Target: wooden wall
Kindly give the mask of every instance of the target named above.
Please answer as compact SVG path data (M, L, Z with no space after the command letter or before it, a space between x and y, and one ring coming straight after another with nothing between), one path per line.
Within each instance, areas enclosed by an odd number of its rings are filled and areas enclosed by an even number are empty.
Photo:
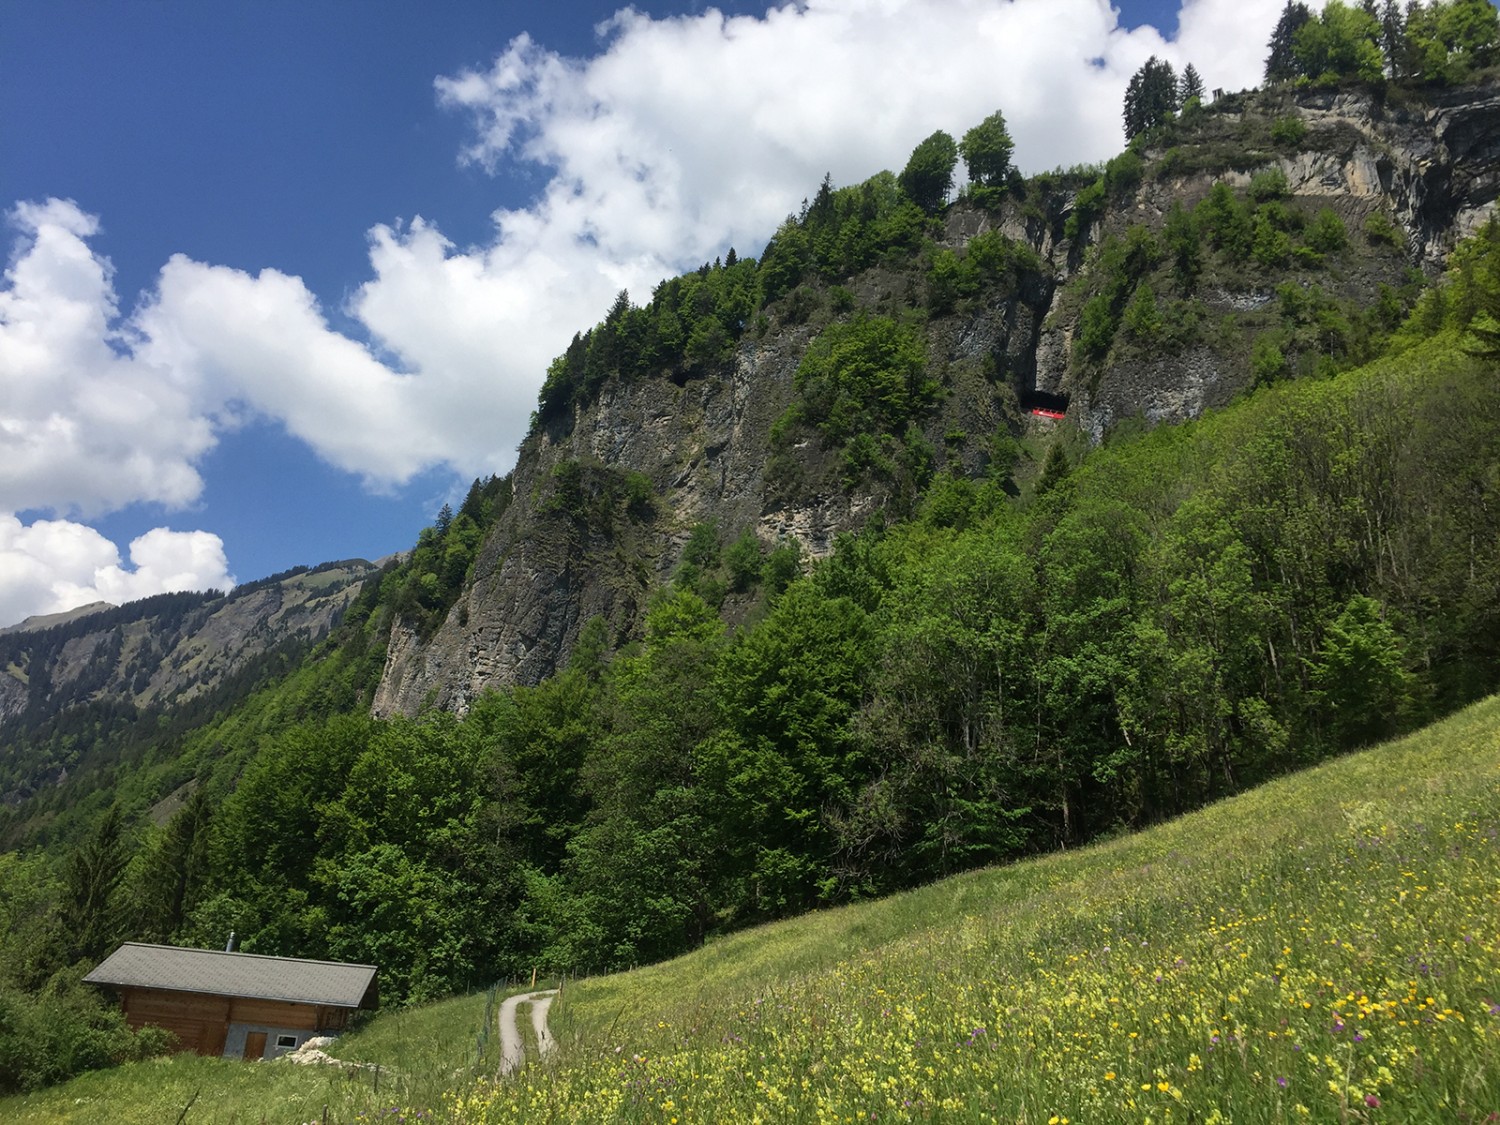
M236 998L156 989L120 988L120 994L127 1023L133 1030L150 1023L174 1034L185 1049L214 1057L222 1055L230 1023L244 1023L291 1031L326 1031L343 1030L348 1014L344 1009L261 999Z

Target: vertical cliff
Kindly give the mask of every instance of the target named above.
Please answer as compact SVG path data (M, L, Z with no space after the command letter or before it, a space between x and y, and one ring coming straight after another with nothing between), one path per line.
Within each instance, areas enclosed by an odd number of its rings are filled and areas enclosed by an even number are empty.
M765 546L793 540L812 558L883 509L904 513L935 471L974 476L990 468L999 435L1040 451L1059 425L1076 427L1096 442L1121 420L1180 421L1227 402L1259 381L1323 372L1357 360L1404 312L1417 286L1456 241L1492 215L1500 185L1500 88L1482 87L1420 94L1367 91L1237 94L1150 135L1093 179L1059 173L1018 184L995 206L954 203L905 249L839 275L807 268L746 323L728 363L606 380L592 394L545 413L519 451L511 504L488 535L461 596L431 636L400 620L393 628L375 714L414 713L430 705L461 712L486 688L537 682L565 663L584 622L602 616L616 645L638 635L647 599L673 574L693 527L711 520L726 543L749 528ZM935 392L906 432L875 434L864 455L811 423L796 372L819 334L862 317L883 317L919 337ZM1193 260L1182 247L1183 214L1192 217ZM1064 422L1030 412L1037 406L1067 409Z

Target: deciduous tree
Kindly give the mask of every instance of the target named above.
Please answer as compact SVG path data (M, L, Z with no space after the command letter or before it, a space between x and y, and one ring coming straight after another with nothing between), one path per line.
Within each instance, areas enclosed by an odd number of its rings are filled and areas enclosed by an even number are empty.
M1014 146L1001 111L997 110L983 121L966 132L959 146L971 182L986 187L999 187L1003 185L1011 169L1011 158Z
M953 137L939 129L920 143L913 151L899 179L902 190L925 212L932 215L944 206L953 185L954 171L958 156L958 149Z

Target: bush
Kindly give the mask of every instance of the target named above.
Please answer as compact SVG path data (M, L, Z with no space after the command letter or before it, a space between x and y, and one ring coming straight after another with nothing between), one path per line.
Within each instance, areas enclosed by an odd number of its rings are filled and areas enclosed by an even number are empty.
M1084 305L1080 316L1076 341L1077 348L1086 361L1102 361L1107 354L1112 343L1117 324L1108 295L1099 293Z
M1307 228L1304 237L1307 245L1321 254L1335 253L1344 249L1348 243L1347 231L1344 223L1338 214L1329 208L1323 208Z
M888 318L858 315L852 322L831 324L808 348L793 380L801 398L801 418L816 427L830 444L841 444L858 434L900 433L931 406L940 387L926 375L926 350L922 339L912 330Z
M1143 177L1145 164L1140 155L1132 149L1128 149L1109 161L1106 167L1105 180L1109 193L1118 196L1126 194L1140 183Z
M1271 137L1274 143L1288 147L1294 147L1300 144L1305 137L1307 130L1306 124L1300 116L1290 116L1276 119L1271 126Z
M744 592L761 581L764 566L761 553L760 543L752 529L747 529L725 552L724 561L729 574L731 588L737 592Z
M1105 178L1102 177L1078 192L1072 210L1068 215L1064 224L1064 237L1070 240L1074 240L1086 233L1096 219L1102 214L1107 194Z
M1402 232L1383 211L1374 211L1365 219L1364 228L1365 237L1371 245L1385 244L1400 250L1405 244L1405 238Z
M1272 167L1253 174L1248 190L1249 197L1257 203L1286 197L1289 193L1289 184L1285 173L1281 168Z
M158 1027L131 1033L119 1012L76 983L54 980L40 995L30 995L8 986L0 986L0 1094L33 1090L57 1083L86 1071L164 1053L176 1044L172 1037Z

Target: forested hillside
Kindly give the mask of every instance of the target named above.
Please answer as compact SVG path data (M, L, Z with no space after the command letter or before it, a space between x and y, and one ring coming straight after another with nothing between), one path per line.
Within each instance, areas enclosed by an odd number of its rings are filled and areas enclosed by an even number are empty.
M85 967L121 938L219 946L233 929L246 950L378 964L387 1003L432 997L540 968L573 975L662 959L736 928L1150 825L1291 770L1425 723L1500 687L1500 225L1487 219L1500 186L1500 89L1354 82L1316 70L1297 86L1203 101L1182 87L1154 110L1149 66L1126 109L1130 146L1107 166L1020 177L999 112L958 140L934 133L903 168L846 188L826 181L755 258L730 253L632 303L627 293L552 364L515 472L477 482L401 559L348 595L336 627L293 665L253 671L235 698L204 693L202 714L178 728L168 708L97 723L88 748L65 742L39 710L0 764L34 778L5 823L22 850L0 857L0 1003L17 1035L0 1036L0 1085L27 1086L142 1049L77 983ZM44 747L110 766L49 792ZM48 825L59 801L77 810L65 833ZM960 157L970 182L950 198Z

